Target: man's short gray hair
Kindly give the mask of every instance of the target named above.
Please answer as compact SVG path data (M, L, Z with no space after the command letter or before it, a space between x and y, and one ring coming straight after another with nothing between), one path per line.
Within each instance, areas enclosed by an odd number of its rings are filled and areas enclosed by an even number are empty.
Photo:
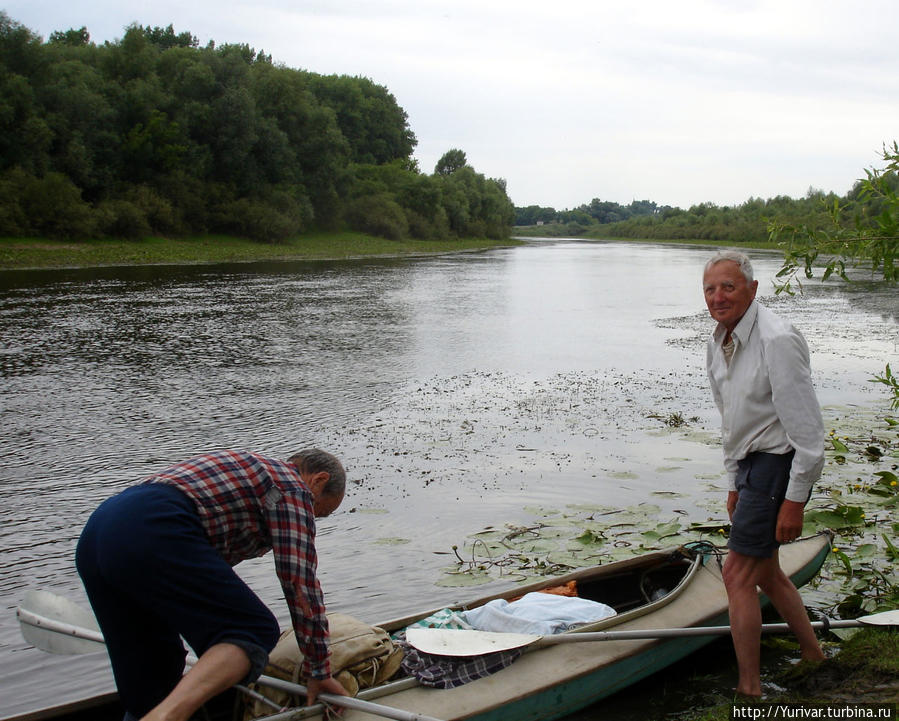
M709 259L704 268L704 274L713 266L722 261L731 261L737 264L747 283L752 283L754 278L753 269L749 257L741 251L730 249L719 251Z
M326 472L330 475L322 490L323 495L336 496L343 495L345 491L346 475L345 470L338 457L319 449L314 448L302 450L291 456L288 460L299 468L301 472L312 474Z

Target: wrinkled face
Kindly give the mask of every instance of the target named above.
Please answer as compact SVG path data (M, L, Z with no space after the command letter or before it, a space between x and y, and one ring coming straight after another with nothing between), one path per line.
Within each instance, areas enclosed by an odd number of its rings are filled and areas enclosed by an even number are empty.
M724 259L709 268L704 275L703 284L706 303L711 317L722 324L730 331L734 329L749 307L755 297L759 281L747 282L736 262Z

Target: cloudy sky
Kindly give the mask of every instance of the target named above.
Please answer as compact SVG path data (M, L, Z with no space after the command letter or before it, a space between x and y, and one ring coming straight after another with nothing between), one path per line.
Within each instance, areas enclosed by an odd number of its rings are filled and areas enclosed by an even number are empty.
M844 0L543 0L179 0L92 0L8 0L3 8L11 18L47 39L52 31L86 26L94 42L115 41L131 22L191 32L202 44L245 43L285 65L325 74L361 75L387 87L407 113L418 143L415 155L423 171L429 172L447 149L462 148L476 171L505 181L514 204L572 208L596 198L623 203L639 198L685 208L703 201L732 206L753 197L804 196L810 187L844 194L867 168L878 166L882 145L899 138L899 4L894 0L871 0L854 6Z

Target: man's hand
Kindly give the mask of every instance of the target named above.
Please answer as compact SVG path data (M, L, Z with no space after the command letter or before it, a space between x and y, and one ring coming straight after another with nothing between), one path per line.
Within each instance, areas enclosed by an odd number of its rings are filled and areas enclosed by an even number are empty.
M738 496L738 491L729 491L727 496L726 507L729 519L732 521L733 515L737 504Z
M317 702L317 698L320 693L326 693L347 696L349 695L339 681L331 677L321 680L313 679L309 679L306 685L307 691L307 706L311 706Z
M798 538L802 531L804 510L805 504L789 500L785 500L780 509L777 520L776 533L776 540L780 543L788 543Z

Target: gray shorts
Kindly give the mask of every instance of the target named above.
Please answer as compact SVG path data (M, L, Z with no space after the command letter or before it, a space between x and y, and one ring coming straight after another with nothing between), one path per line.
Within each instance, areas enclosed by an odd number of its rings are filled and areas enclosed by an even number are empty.
M728 547L740 554L761 558L770 558L779 545L775 538L778 513L784 500L789 480L794 451L784 454L776 454L761 452L753 452L740 461L736 478L736 487L739 495L733 515Z

